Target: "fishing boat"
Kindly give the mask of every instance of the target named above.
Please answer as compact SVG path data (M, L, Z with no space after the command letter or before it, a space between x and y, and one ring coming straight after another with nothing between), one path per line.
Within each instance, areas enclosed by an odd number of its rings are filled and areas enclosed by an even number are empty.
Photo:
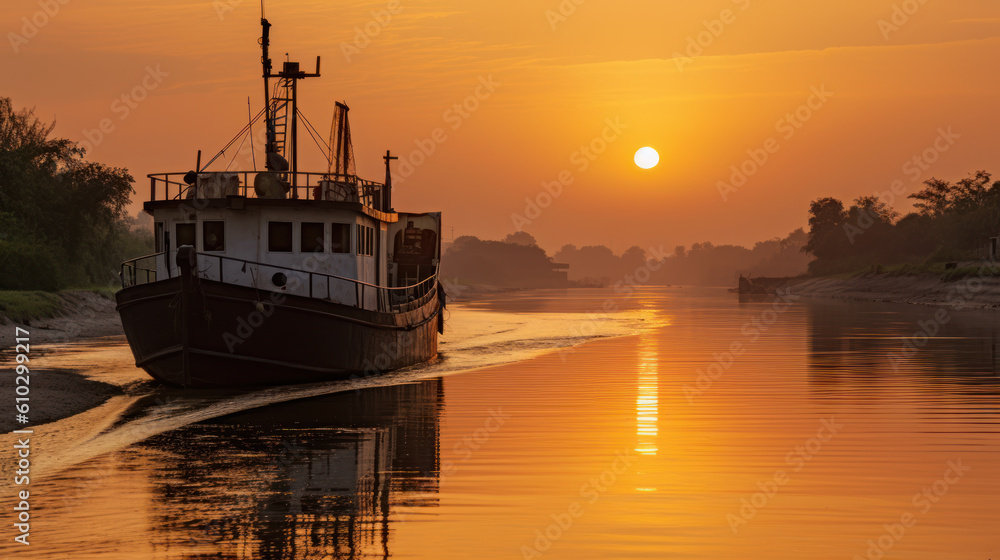
M298 167L298 130L302 125L319 144L325 143L297 107L298 81L320 76L320 57L313 73L305 73L297 62L286 61L276 73L269 57L270 23L262 17L262 57L265 100L263 108L219 155L202 167L200 150L194 171L150 174L150 197L143 210L153 216L156 253L121 263L122 288L116 295L118 312L137 365L164 384L182 387L232 387L310 382L379 374L436 358L438 333L443 332L445 295L439 281L441 214L434 212L398 212L392 207L391 152L384 154L385 178L383 184L357 177L346 104L336 102L329 144L323 148L328 161L327 170L303 171ZM262 119L264 152L249 171L208 170L241 136L253 146L253 129Z

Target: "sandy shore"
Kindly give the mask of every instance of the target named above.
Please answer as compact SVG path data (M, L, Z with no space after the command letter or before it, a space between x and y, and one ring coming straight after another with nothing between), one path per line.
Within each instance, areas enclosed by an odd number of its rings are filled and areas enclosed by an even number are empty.
M29 333L30 356L38 353L38 349L52 343L70 342L99 337L124 334L113 301L92 292L78 291L59 294L65 301L62 314L55 318L31 320L26 324L16 324L5 317L0 317L0 365L0 395L9 396L9 401L14 402L16 377L14 373L15 327L25 328ZM123 389L114 385L89 379L72 370L32 368L30 379L30 427L69 417L100 405L111 397L123 393ZM13 415L0 416L0 432L4 433L23 427L14 423Z
M30 423L29 428L75 415L100 405L112 396L124 394L124 390L114 385L88 379L72 370L40 370L31 375L29 411ZM12 403L15 389L15 375L10 374L0 376L0 394L9 395ZM0 416L0 433L5 433L26 427L15 422L14 414Z
M811 278L794 281L786 285L794 294L802 296L864 301L903 303L925 305L938 305L964 309L1000 310L1000 278L988 278L980 279L976 276L948 282L942 280L939 274L894 275L869 273L846 278Z

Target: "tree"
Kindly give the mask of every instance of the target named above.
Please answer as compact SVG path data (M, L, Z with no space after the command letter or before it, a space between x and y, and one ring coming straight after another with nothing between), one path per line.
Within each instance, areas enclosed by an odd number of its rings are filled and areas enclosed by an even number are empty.
M952 186L946 181L939 180L934 177L924 182L925 188L906 197L918 201L913 204L922 215L933 217L940 217L948 208L952 192Z
M810 209L808 241L801 251L810 253L820 259L836 258L844 255L847 251L848 243L846 235L842 228L847 221L847 215L842 202L834 198L819 198L811 203Z
M116 277L119 262L137 254L123 254L127 247L136 247L129 237L136 234L127 222L126 207L132 193L132 177L126 170L84 160L84 150L69 140L49 137L55 125L43 123L29 109L15 110L9 98L0 98L0 289L54 289L65 286L105 282Z
M454 239L452 246L457 247L468 245L474 245L480 243L481 241L478 237L470 235L463 235Z
M808 241L808 237L803 228L798 228L792 232L785 238L780 241L783 250L793 249L798 252Z
M951 189L952 193L949 210L961 212L967 212L976 209L986 202L987 197L989 193L989 186L991 178L991 174L981 170L957 182Z
M849 220L851 217L851 212L866 216L875 222L888 225L892 225L899 217L899 212L894 209L877 196L872 195L870 196L863 196L856 199L849 213Z
M520 245L530 247L537 246L537 240L530 234L523 231L517 231L506 236L503 240L503 242L507 243Z
M553 258L559 262L568 262L574 258L578 250L576 246L572 244L565 244L556 252Z
M462 236L457 239L448 250L443 260L443 276L450 278L457 278L463 282L486 285L526 288L555 287L565 284L565 277L554 268L552 261L541 248L503 241L483 240L470 236Z
M877 196L864 196L856 199L848 211L846 222L843 228L849 243L855 247L850 251L856 255L878 256L887 254L885 250L892 235L892 228L899 216L898 212ZM858 243L863 235L864 243Z
M632 246L623 253L620 258L621 267L621 274L623 275L636 273L634 272L646 265L646 251L637 246Z

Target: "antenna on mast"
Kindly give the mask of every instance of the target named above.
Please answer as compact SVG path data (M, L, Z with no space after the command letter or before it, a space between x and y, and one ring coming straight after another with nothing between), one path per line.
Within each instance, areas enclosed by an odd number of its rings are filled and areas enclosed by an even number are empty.
M271 25L263 16L264 5L262 0L261 4L262 16L261 20L262 30L262 36L259 42L262 49L262 62L263 70L265 110L265 127L266 131L265 148L266 155L270 153L274 147L275 135L272 124L271 105L269 86L269 79L271 75L272 63L269 54L269 33ZM265 166L269 171L271 168L270 158L265 157Z
M396 156L392 156L390 150L386 150L386 154L383 158L385 162L385 191L383 203L383 211L388 212L392 212L393 210L391 198L392 185L391 184L391 174L390 161L400 159Z
M265 99L266 151L265 163L267 170L282 173L290 171L290 186L293 199L297 197L297 154L298 150L297 131L298 117L297 112L297 82L302 79L320 76L320 56L316 60L316 72L308 73L301 70L298 62L294 62L286 59L280 72L274 74L269 53L269 33L271 25L264 16L264 4L262 0L262 15L261 19L262 35L260 42L262 50L262 60ZM271 99L269 83L270 78L279 78L278 88L284 90L285 95ZM290 121L291 135L287 135L286 120ZM278 111L285 111L279 120ZM285 155L278 154L279 146Z

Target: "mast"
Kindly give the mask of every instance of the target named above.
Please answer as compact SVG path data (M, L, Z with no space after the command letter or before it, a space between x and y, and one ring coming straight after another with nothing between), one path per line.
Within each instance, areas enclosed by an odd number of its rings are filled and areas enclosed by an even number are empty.
M268 155L273 149L275 140L270 111L270 96L269 79L271 75L272 62L269 56L269 32L271 25L263 16L261 19L262 31L262 36L260 40L262 51L263 79L265 106L265 126L266 130L265 149L265 166L267 170L272 170L271 159Z
M262 49L262 58L265 100L265 120L267 131L266 148L267 154L266 167L269 171L274 169L270 154L277 154L277 139L274 120L276 116L271 114L271 100L269 88L269 78L281 78L289 87L291 98L287 100L291 105L290 117L291 121L291 135L289 139L282 138L286 153L291 155L291 159L289 169L291 177L292 198L297 198L296 182L298 142L297 137L298 128L297 101L297 80L320 76L320 56L316 57L316 71L310 74L299 70L299 62L285 61L281 71L276 74L272 73L272 63L269 57L269 30L271 25L263 16L261 22L263 33L260 42ZM289 141L292 146L288 148Z

